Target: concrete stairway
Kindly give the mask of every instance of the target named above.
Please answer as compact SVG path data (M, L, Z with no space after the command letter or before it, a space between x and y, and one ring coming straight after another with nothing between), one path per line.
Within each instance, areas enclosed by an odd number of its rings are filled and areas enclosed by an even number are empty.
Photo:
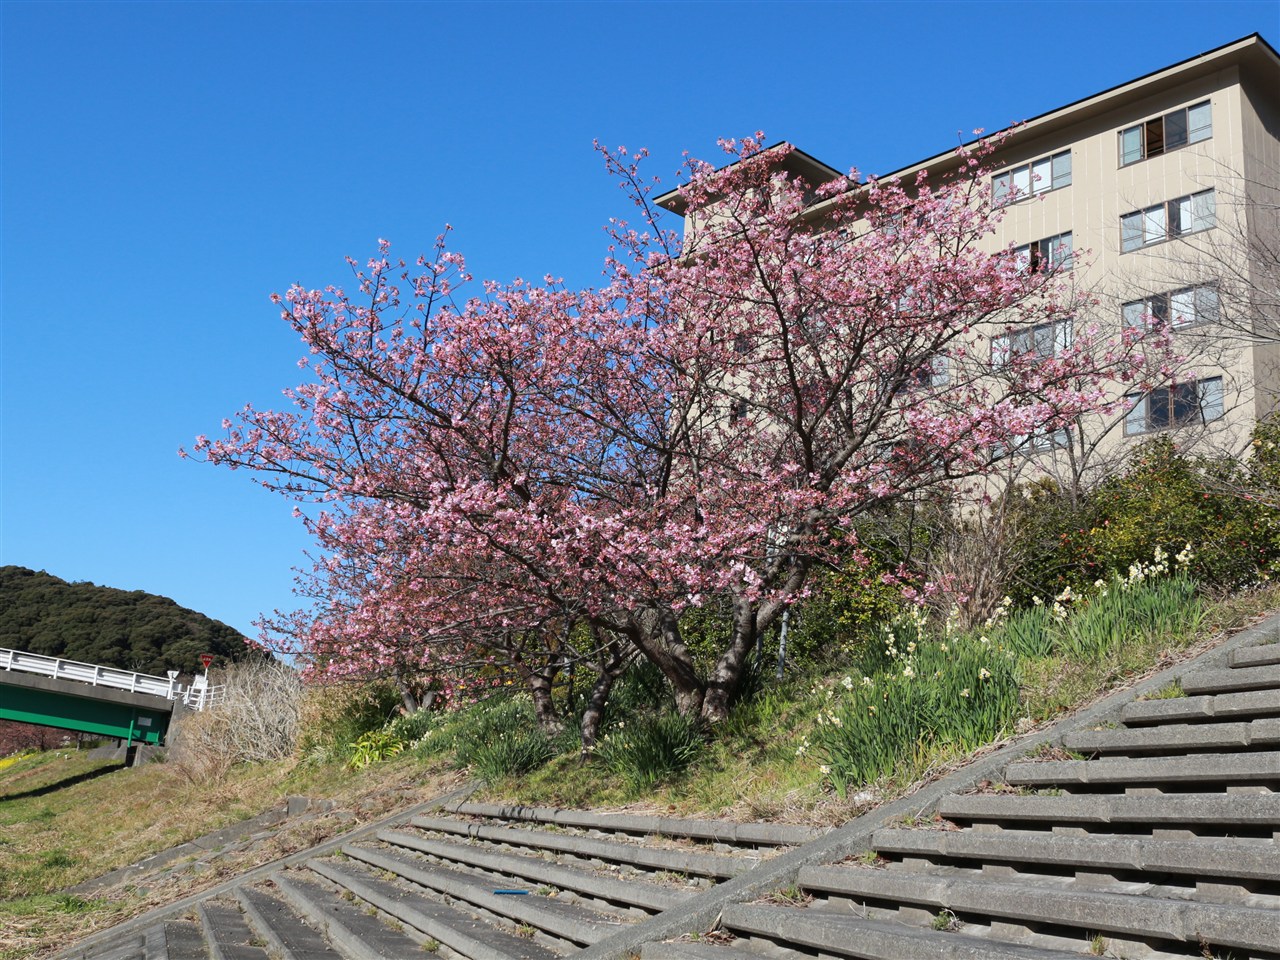
M698 820L458 803L444 815L422 816L344 846L331 855L318 857L196 904L197 920L163 922L81 956L110 960L317 960L327 959L394 960L432 953L481 960L546 960L571 954L747 872L789 848L818 837L823 831L805 827Z
M1120 693L1059 726L983 758L915 794L829 832L800 827L488 805L456 800L369 828L133 922L61 955L79 960L395 960L431 954L480 960L546 960L571 954L585 959L716 960L723 958L883 958L887 960L1048 960L1083 957L1280 959L1280 627L1280 616L1185 667L1174 668L1184 697L1145 699ZM1169 685L1163 676L1138 688L1154 694Z
M1280 957L1280 643L1233 649L1223 667L1191 671L1182 680L1183 697L1132 701L1121 710L1118 724L1073 730L1042 755L1007 764L1002 782L972 793L942 797L931 821L879 828L863 855L799 869L795 885L765 900L725 905L718 931L700 938L644 946L645 960L831 956L907 960L930 958L1061 958L1087 956L1256 960Z

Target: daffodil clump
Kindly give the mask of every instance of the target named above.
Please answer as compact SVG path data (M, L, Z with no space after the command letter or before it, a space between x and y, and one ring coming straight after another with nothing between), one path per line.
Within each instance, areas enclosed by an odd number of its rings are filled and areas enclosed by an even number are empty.
M1007 596L980 630L962 635L951 618L932 634L923 612L915 607L886 630L884 644L868 652L857 671L815 693L824 699L812 739L803 741L796 754L817 758L821 775L843 798L851 785L868 785L934 746L953 746L967 751L994 740L1014 723L1019 711L1019 677L1021 664L1053 657L1072 662L1104 661L1128 642L1145 638L1188 634L1196 630L1205 612L1189 569L1196 555L1189 543L1174 556L1157 546L1150 561L1137 562L1082 594L1068 586L1051 598L1035 597L1029 608L1016 611Z
M1037 660L1056 655L1078 661L1103 659L1127 642L1142 636L1182 633L1195 628L1203 615L1203 606L1197 595L1197 584L1189 571L1197 555L1189 542L1173 557L1160 545L1154 549L1151 560L1132 563L1127 572L1095 581L1092 591L1077 595L1069 586L1050 601L1034 596L1031 608L1011 613L1008 598L987 625L993 637L1023 660Z
M968 750L992 740L1013 723L1018 709L1018 689L1013 659L985 636L959 635L948 621L940 638L928 637L924 615L915 609L886 630L883 647L863 665L869 671L858 676L850 674L824 691L825 703L819 715L812 743L806 739L796 751L800 755L810 752L818 759L821 775L844 798L850 785L868 784L890 773L904 760L931 746L945 744Z

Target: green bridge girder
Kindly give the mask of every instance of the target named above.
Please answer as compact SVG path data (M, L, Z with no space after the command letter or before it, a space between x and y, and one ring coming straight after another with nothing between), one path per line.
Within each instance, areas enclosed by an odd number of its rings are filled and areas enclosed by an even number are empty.
M46 679L8 677L0 672L0 719L28 723L124 740L130 743L161 745L165 742L174 705L158 698L116 693L99 688ZM77 687L92 692L85 696L79 696L66 690Z

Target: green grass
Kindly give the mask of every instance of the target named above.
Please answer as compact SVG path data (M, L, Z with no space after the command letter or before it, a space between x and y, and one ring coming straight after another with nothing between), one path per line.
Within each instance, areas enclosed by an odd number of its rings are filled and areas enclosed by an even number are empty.
M1175 680L1156 691L1140 698L1146 700L1173 699L1187 698L1187 695L1183 689L1180 681Z

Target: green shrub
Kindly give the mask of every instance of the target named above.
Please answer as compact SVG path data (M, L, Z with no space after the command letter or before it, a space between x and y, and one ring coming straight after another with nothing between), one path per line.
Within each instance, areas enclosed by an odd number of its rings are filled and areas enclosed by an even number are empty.
M564 745L546 735L537 722L529 695L500 695L441 716L418 741L415 750L420 756L447 756L458 769L469 767L486 780L495 780L504 776L526 773L550 760ZM564 736L569 739L576 735L571 729Z
M394 685L383 680L359 683L334 683L318 685L312 688L303 705L301 747L303 754L314 760L348 760L356 742L366 734L382 730L401 708L402 700Z
M787 661L805 666L831 662L836 657L848 654L860 646L874 641L889 622L902 611L901 587L884 583L881 578L884 568L875 562L865 568L852 559L839 569L823 571L814 576L810 596L795 608L791 620L787 644ZM770 652L776 664L776 642Z
M633 793L641 793L683 771L701 752L704 742L696 721L673 713L664 713L619 723L601 738L595 751L595 757L611 772L620 778Z
M652 661L642 658L633 663L615 682L606 705L606 725L612 717L626 719L640 713L674 709L674 701L669 684L659 669Z
M1063 530L1060 539L1062 554L1075 570L1077 588L1150 559L1157 548L1179 549L1189 543L1196 553L1190 572L1201 583L1214 588L1231 588L1253 582L1280 557L1280 531L1274 511L1234 492L1243 481L1238 462L1233 457L1193 458L1180 454L1169 437L1160 437L1140 446L1122 475L1108 479L1089 495L1085 517L1077 527Z

